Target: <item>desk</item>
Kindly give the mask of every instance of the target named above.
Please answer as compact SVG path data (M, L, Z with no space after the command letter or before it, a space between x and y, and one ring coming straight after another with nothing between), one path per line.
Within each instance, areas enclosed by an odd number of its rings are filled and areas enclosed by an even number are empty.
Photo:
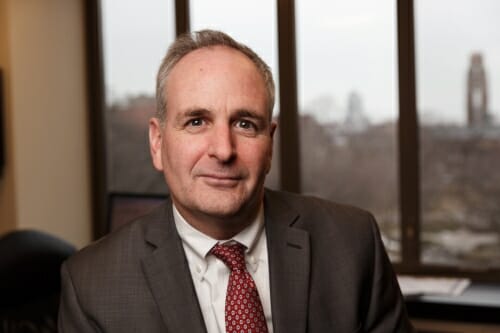
M412 297L406 300L408 311L411 317L431 319L448 320L457 320L471 322L493 323L500 324L500 285L496 284L472 283L460 296L434 296L428 295Z
M418 328L424 328L423 332L500 332L500 284L472 283L460 296L434 296L428 295L411 297L406 300L407 309L410 316ZM425 325L418 325L418 323L425 323Z

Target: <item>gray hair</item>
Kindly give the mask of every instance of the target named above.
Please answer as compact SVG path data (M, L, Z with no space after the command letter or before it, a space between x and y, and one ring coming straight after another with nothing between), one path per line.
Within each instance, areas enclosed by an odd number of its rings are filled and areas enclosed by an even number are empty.
M225 46L239 51L249 58L254 63L261 74L265 82L268 98L267 105L270 119L271 120L275 97L275 87L273 77L269 66L251 49L247 46L236 41L228 35L222 32L213 30L202 30L196 32L184 34L178 37L170 47L160 66L157 77L156 92L156 101L157 105L156 116L162 124L165 119L167 100L165 89L166 82L171 71L176 64L185 56L191 52L201 48L217 46Z

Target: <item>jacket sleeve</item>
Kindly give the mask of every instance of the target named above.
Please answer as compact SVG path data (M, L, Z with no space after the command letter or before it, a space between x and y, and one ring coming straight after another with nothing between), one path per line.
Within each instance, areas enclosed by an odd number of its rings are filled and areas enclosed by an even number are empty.
M374 238L373 242L374 246L373 253L373 276L370 293L370 299L363 331L373 333L382 333L391 332L398 333L415 332L408 318L402 294L390 261L385 250L375 219L372 217L372 233Z
M61 271L61 296L58 320L58 332L63 333L93 333L101 331L96 326L86 315L80 305L77 292L76 291L69 271L65 262L62 266Z

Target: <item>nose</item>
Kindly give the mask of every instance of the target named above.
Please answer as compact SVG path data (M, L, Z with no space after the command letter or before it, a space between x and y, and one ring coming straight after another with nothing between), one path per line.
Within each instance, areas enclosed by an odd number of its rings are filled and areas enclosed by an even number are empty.
M214 127L210 140L208 152L209 156L215 158L222 163L228 163L232 161L236 156L235 151L235 144L232 131L229 125L219 125Z

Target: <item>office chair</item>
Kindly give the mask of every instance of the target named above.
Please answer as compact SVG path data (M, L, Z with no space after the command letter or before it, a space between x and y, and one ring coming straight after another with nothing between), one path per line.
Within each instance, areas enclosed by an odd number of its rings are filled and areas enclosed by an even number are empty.
M60 267L63 261L75 252L75 248L67 242L43 232L31 230L16 230L0 237L0 333L42 333L57 332L56 326L60 291Z

